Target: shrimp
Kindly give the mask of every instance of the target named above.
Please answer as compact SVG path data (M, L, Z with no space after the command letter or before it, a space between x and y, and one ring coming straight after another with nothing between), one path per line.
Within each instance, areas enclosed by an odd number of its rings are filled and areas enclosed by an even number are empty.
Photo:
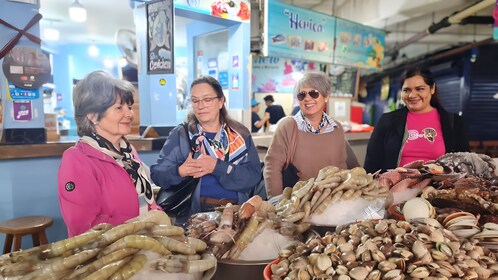
M253 214L253 213L259 209L263 200L262 199L259 195L255 195L242 204L241 208L239 210L239 219L242 220L249 219Z
M89 264L74 271L68 278L71 279L78 277L79 278L84 277L98 270L104 266L108 264L124 258L130 255L137 253L140 250L133 248L124 248L111 253L100 258Z
M171 225L156 225L149 229L149 232L154 236L166 236L179 235L183 235L184 233L184 229L180 227Z
M245 228L236 241L234 246L233 246L228 254L228 258L231 259L237 259L240 254L247 246L253 239L255 237L255 233L257 229L259 222L256 216L252 216L249 220Z
M180 253L187 255L194 255L196 252L196 250L192 248L187 244L168 237L157 237L156 239L161 242L161 243L167 250Z
M131 222L127 223L118 225L107 231L97 238L97 240L87 245L90 248L102 248L108 245L125 236L131 235L136 233L142 230L151 228L156 224L152 222Z
M184 272L189 274L199 272L203 272L208 270L216 266L217 262L216 258L209 258L211 259L191 260L186 262L184 268Z
M132 256L129 256L125 258L108 264L96 271L84 278L82 279L87 280L103 280L107 279L127 263L132 259Z
M147 261L147 257L143 254L136 254L130 262L121 267L118 271L114 272L109 279L112 280L122 280L131 278L134 275L140 270L144 267Z
M203 241L199 239L191 237L188 237L187 240L187 244L197 252L201 252L207 249L207 244Z
M27 275L21 278L23 280L27 279L42 280L64 279L65 279L65 277L71 273L71 270L63 270L61 271L55 271L49 274L39 274L35 272L29 276L27 276Z
M213 243L223 243L232 241L236 233L232 228L233 224L233 219L234 213L232 209L232 204L228 203L224 209L222 215L221 213L220 222L218 228L214 231L209 234L210 236L209 240Z
M91 230L76 236L53 243L48 244L48 248L42 251L40 255L40 259L44 259L56 257L61 255L68 251L78 248L102 234L102 232L97 230Z
M128 235L116 241L101 251L98 256L99 258L120 249L127 248L145 249L153 251L163 255L171 254L171 252L164 247L160 242L150 237L141 235Z
M82 252L63 258L59 258L48 262L44 265L38 269L24 276L22 279L35 279L41 276L45 277L46 276L54 275L54 273L60 272L72 269L94 257L95 257L100 249L94 249L92 250L82 251Z
M139 216L126 221L126 223L139 222L152 222L156 224L157 225L172 225L171 220L171 219L164 211L156 210L151 210Z
M160 270L164 272L175 273L179 273L183 271L184 267L184 263L185 261L180 259L174 258L165 259L161 259L156 262L156 267L155 265L156 270Z

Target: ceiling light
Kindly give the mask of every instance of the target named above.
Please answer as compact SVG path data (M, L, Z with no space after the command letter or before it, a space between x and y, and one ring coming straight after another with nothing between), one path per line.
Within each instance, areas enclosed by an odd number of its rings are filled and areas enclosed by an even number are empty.
M43 32L44 38L45 40L50 41L58 41L60 37L60 34L58 30L54 28L50 27L46 28L45 28Z
M72 21L79 22L85 22L87 18L87 12L83 5L82 6L79 2L79 0L75 0L70 6L69 8L69 12L70 18Z
M94 44L92 44L88 49L88 55L92 57L97 57L99 55L99 51L98 47Z
M46 20L50 21L50 26L43 29L43 36L45 40L50 41L58 41L60 37L60 32L56 29L53 26L53 24L54 20L48 19Z

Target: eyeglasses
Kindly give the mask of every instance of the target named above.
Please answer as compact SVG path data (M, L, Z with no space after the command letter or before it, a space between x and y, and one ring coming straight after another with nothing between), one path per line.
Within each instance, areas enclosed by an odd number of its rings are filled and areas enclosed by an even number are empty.
M307 93L308 94L314 99L317 99L320 93L318 90L313 89L307 92L305 91L302 91L297 94L297 98L299 101L303 101Z
M207 98L199 99L195 98L191 98L190 101L192 104L192 106L196 107L200 105L201 103L201 101L204 105L209 106L211 105L214 99L218 99L218 97L205 97Z

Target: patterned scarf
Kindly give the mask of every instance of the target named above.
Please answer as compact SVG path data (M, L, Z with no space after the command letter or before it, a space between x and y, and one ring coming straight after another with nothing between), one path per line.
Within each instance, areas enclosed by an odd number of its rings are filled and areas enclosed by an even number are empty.
M322 114L322 118L317 129L314 129L313 127L302 111L300 111L293 117L296 121L299 130L305 132L316 134L319 134L321 129L325 127L324 131L321 133L326 133L334 131L334 127L338 126L334 120L328 115L324 112Z
M205 154L237 165L247 154L247 148L243 137L237 132L231 128L223 124L212 140L206 137L204 131L201 126L197 124L198 133L190 135L195 147L195 159L202 154Z
M110 156L122 167L126 170L135 185L136 191L139 195L143 193L148 204L152 204L154 200L151 184L150 183L145 169L141 163L135 159L129 142L123 137L121 139L119 145L119 152L112 143L103 137L93 132L93 134L81 137L80 141L85 142L101 152Z

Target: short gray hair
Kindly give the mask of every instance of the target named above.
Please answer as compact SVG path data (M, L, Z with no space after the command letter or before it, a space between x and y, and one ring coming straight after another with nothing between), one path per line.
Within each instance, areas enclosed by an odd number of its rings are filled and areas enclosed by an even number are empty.
M308 87L313 88L319 91L322 96L326 97L330 95L332 83L331 79L323 72L306 72L300 80L296 84L294 88L294 97L299 93L301 88Z
M118 79L103 71L95 71L90 73L77 83L73 91L73 99L75 119L78 135L81 136L88 135L95 132L94 125L88 118L86 114L95 114L98 122L101 119L108 108L115 104L118 95L121 99L122 104L132 105L134 102L133 95L135 91L135 87L130 82Z

